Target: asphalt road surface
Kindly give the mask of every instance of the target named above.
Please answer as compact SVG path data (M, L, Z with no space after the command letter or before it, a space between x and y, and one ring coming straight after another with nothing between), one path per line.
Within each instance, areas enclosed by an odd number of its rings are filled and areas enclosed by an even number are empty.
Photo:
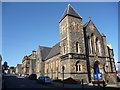
M51 87L37 83L35 80L31 80L24 78L19 77L15 75L5 75L3 80L4 82L3 90L8 90L19 89L23 89L21 90L29 88L30 89L39 89L40 90L41 89L42 90L46 88L46 89L50 88L49 89L54 87Z
M56 87L55 89L54 85L50 85L42 84L37 83L35 80L31 80L24 78L14 75L10 74L12 75L8 74L10 75L5 75L3 79L3 89L1 90L17 90L15 89L20 90L18 89L23 90L28 90L26 89L32 90L30 89L34 90L38 89L39 90L44 90L44 89L48 90L52 89L50 90L68 90L72 88L58 88ZM120 90L120 88L115 88L109 87L101 88L103 87L99 88L92 87L94 88L89 88L83 87L85 88L77 88L77 90L92 90L90 89L95 90ZM74 90L76 90L76 88L71 89Z

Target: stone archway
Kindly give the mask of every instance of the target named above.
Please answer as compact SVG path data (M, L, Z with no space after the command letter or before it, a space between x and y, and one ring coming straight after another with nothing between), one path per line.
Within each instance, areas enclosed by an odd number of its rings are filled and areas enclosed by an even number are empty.
M94 68L94 73L100 73L100 69L99 62L97 60L94 64L93 70Z
M94 80L94 75L92 74L97 73L101 73L102 75L102 80L106 81L104 80L107 80L105 78L104 67L103 69L104 65L98 60L96 60L90 65L92 65L91 68L91 79Z

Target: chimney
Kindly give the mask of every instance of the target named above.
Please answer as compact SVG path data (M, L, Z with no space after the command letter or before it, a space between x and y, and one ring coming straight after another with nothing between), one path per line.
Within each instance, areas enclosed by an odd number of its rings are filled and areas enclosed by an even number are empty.
M32 52L32 56L35 57L36 55L36 51L34 49Z

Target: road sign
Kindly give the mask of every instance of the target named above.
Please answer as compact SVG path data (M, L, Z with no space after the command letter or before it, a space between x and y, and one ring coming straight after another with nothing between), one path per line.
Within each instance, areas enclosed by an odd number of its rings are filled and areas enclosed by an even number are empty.
M98 73L98 80L102 80L102 73Z
M97 73L94 73L93 76L94 76L94 80L98 80L98 76Z
M94 73L93 76L94 76L94 80L102 80L102 73Z

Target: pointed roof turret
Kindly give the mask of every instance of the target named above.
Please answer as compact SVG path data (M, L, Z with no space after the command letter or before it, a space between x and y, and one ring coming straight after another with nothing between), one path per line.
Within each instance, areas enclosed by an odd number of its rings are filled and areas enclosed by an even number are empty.
M81 15L80 17L79 15L69 3L68 6L64 13L62 18L60 19L60 23L65 17L65 16L69 15L74 17L82 19Z

